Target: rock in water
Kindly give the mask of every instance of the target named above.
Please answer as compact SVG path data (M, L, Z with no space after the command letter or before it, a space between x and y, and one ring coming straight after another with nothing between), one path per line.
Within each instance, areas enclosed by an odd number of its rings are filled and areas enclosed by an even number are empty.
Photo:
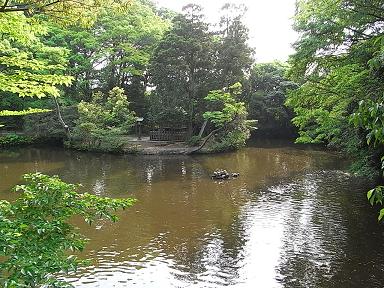
M216 169L211 176L212 179L219 180L225 180L233 178L235 178L239 177L240 174L238 173L230 173L226 170L220 169Z

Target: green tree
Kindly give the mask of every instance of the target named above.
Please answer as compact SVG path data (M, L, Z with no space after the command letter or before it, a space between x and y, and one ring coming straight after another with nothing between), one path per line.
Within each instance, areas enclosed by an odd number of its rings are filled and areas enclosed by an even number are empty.
M45 44L51 46L65 47L69 51L68 56L68 64L65 72L73 77L72 85L67 87L63 87L64 97L70 98L76 101L84 100L88 101L92 93L92 84L97 78L97 72L94 67L97 63L98 60L96 56L102 46L95 34L94 26L89 28L74 26L64 27L55 23L48 22L47 34L41 39Z
M164 32L169 26L169 20L162 19L158 14L157 8L149 2L141 0L133 2L126 10L119 11L106 7L98 16L92 27L63 27L55 24L50 25L49 34L44 38L46 44L66 47L70 51L67 73L74 77L73 85L65 89L65 95L76 100L89 100L94 89L101 90L105 92L116 86L123 88L130 96L132 107L139 115L143 115L146 105L145 93L148 83L149 75L148 70L149 60L155 46L161 38Z
M73 134L74 145L81 145L85 144L87 149L94 149L99 147L104 142L112 142L119 139L118 136L127 134L135 122L136 118L135 113L130 110L128 101L123 89L122 88L114 87L106 96L99 92L95 92L92 96L91 102L81 101L78 105L79 118ZM119 146L120 146L120 143L113 143ZM114 148L119 149L118 146Z
M100 197L86 193L80 194L76 192L78 186L66 183L56 176L50 177L39 173L23 175L27 185L16 186L16 190L22 193L14 203L10 203L4 200L0 201L0 286L9 288L24 287L58 287L69 286L55 278L55 273L72 271L85 262L68 253L72 251L82 251L87 241L69 221L74 216L80 216L89 224L100 219L117 220L115 210L128 208L134 203L134 199L113 199Z
M235 150L244 146L246 141L250 136L250 132L255 121L247 120L247 116L248 114L244 103L237 100L242 92L242 85L238 82L229 87L221 90L214 90L209 92L205 99L207 101L213 104L215 111L209 111L204 113L204 118L214 124L214 129L205 139L199 149L201 149L213 135L213 143L210 144L210 149L214 151L222 151Z
M38 14L48 15L52 20L56 20L62 24L70 24L79 23L83 25L90 25L95 19L100 11L101 7L110 7L122 9L129 7L132 1L130 0L125 1L123 0L84 0L80 1L66 0L57 0L53 1L47 0L0 0L0 14L8 14L21 12L28 16L32 16Z
M287 100L287 104L294 109L296 116L293 120L295 125L299 128L300 137L296 141L310 143L327 143L346 150L358 161L356 167L359 171L369 176L375 175L372 166L378 170L383 147L380 132L382 128L380 116L382 99L384 91L383 73L384 69L384 40L383 36L384 26L384 9L380 0L367 1L359 0L311 0L297 2L297 14L295 18L295 27L301 36L295 46L296 52L290 59L291 68L288 75L300 85L299 89L291 93ZM368 196L374 204L378 198L371 198L376 194L371 191Z
M297 142L309 142L316 143L323 142L341 146L354 134L354 127L349 120L351 115L357 108L360 101L364 99L377 99L382 93L384 87L379 67L373 65L381 54L381 45L378 41L383 26L379 16L384 14L384 9L376 9L379 5L378 1L367 2L358 0L350 1L341 0L335 1L320 0L298 1L298 12L295 22L295 29L303 34L295 46L297 51L290 59L291 67L289 71L290 78L301 85L298 89L291 93L286 103L295 110L296 116L293 121L300 130L300 137Z
M60 94L58 86L63 85L70 85L72 78L62 74L65 69L67 50L62 48L46 46L40 41L39 36L46 33L46 27L32 19L26 17L18 12L16 13L0 13L0 33L2 36L0 40L0 97L7 97L11 94L21 97L35 97L39 98L52 96L57 98ZM37 112L41 110L32 109L27 111L19 112L15 115ZM0 116L11 115L16 113L10 111L1 111Z
M157 16L155 7L143 1L137 1L124 13L117 13L111 10L105 10L103 14L98 19L94 28L95 33L99 35L97 41L99 41L102 47L99 51L97 57L100 59L105 59L105 66L101 70L101 79L105 80L107 86L103 88L109 90L116 86L123 87L128 86L133 77L137 76L141 77L141 81L148 83L147 67L155 45L161 38L165 30L169 27L169 23Z
M243 81L245 76L249 71L253 62L252 56L254 52L252 48L249 47L247 43L249 39L248 32L248 28L242 23L242 19L246 11L246 7L243 5L227 4L222 7L221 11L223 15L221 18L219 25L221 30L220 33L221 35L220 40L217 46L217 56L216 65L219 87L227 87L233 83Z
M288 132L294 130L292 129L291 120L293 116L293 112L284 105L288 91L297 88L295 84L287 79L286 80L285 74L288 67L284 64L275 62L273 63L265 63L255 64L252 68L249 76L244 82L243 100L246 104L250 119L258 119L258 129L266 131L276 131L276 133Z
M212 72L214 68L212 65L213 57L213 35L209 32L208 25L203 20L202 7L192 4L184 7L184 15L179 15L174 18L172 22L172 29L167 32L155 50L151 62L151 81L156 88L151 99L151 117L153 122L162 125L166 124L183 125L187 126L192 135L195 121L200 118L205 105L202 100L212 88ZM178 119L186 118L186 122L180 123L175 123L175 119L169 117L174 111L178 111ZM163 119L170 119L164 123Z
M148 69L150 58L155 47L163 36L164 32L168 29L170 24L168 20L164 20L159 16L155 6L147 1L135 1L125 13L116 13L111 10L107 10L99 17L94 28L95 32L98 36L97 41L102 48L98 50L95 61L100 63L103 59L104 66L100 70L97 76L100 82L103 90L107 91L116 86L123 88L129 94L133 109L142 115L145 113L146 105L145 93L149 80L149 74Z

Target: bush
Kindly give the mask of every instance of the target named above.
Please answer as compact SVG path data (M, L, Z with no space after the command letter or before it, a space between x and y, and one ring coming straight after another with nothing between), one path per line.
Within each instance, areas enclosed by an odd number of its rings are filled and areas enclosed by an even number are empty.
M32 144L35 140L35 138L33 137L23 135L13 134L7 134L9 135L0 136L0 147L7 147L20 146Z
M210 144L208 150L212 152L218 152L234 150L238 149L244 146L246 141L250 136L250 131L256 122L251 120L247 120L247 111L243 102L239 102L235 99L241 94L242 87L240 83L236 83L226 89L209 91L211 92L204 98L212 103L222 107L221 110L204 112L204 118L211 121L215 126L217 132Z
M105 152L109 152L120 153L124 152L124 147L125 143L124 139L120 136L114 135L106 136L108 135L86 135L86 137L82 137L78 134L70 140L72 141L67 141L63 144L67 147L73 148L82 151Z
M87 241L69 221L73 216L80 216L89 224L99 219L107 219L113 221L118 221L114 211L118 209L124 209L133 205L135 199L113 199L100 197L86 193L80 194L76 192L78 186L66 183L56 176L51 177L40 173L23 175L28 184L17 186L15 189L23 194L13 204L4 200L0 201L0 228L1 232L0 239L0 287L64 287L65 283L55 279L54 275L59 272L67 272L75 270L83 261L78 260L77 257L68 255L70 251L82 251Z
M99 92L93 94L90 102L82 102L78 104L79 118L76 122L76 126L72 134L72 139L66 144L76 149L82 150L106 152L122 152L123 144L122 135L126 134L134 124L136 120L135 113L129 109L129 103L123 89L115 87L106 96Z
M220 137L215 137L213 142L208 148L210 152L221 152L238 150L239 149L245 145L246 141L249 137L249 132L239 131L241 130L236 130L225 134Z

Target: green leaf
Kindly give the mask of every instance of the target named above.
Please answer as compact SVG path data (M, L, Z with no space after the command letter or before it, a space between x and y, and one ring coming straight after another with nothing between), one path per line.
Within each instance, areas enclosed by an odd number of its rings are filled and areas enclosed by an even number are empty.
M118 199L104 198L85 193L81 194L77 193L75 185L66 183L56 176L48 176L40 173L24 174L25 185L16 186L21 195L17 200L11 203L4 201L0 202L0 213L1 217L0 226L2 237L0 242L3 253L0 263L1 267L0 274L0 279L8 282L15 281L12 287L40 287L51 286L53 282L55 287L60 283L52 276L60 272L65 271L69 272L75 270L82 262L75 257L68 256L69 251L81 251L85 244L85 239L70 222L71 217L79 216L91 222L101 214L104 219L117 220L116 216L112 213L116 210L132 206L135 200L130 199Z
M371 199L374 192L374 189L372 189L368 191L367 194L367 199L370 200Z
M382 209L381 209L378 217L378 221L381 221L384 216L384 208Z

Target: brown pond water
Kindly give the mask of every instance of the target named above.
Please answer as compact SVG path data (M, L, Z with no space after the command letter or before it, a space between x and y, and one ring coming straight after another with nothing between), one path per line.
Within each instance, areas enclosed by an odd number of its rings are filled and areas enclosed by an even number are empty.
M78 288L103 287L266 287L314 287L319 288L342 287L384 287L384 229L376 221L376 210L371 208L366 201L365 192L369 184L346 173L347 164L335 154L311 149L305 149L287 145L257 145L235 153L199 156L124 156L84 153L52 148L30 148L0 152L0 198L11 199L16 196L8 190L19 182L22 173L34 171L60 175L66 181L83 184L85 190L101 196L138 198L138 203L128 211L120 214L120 221L116 223L100 222L90 227L80 221L76 223L87 237L91 239L82 256L91 259L93 264L65 278ZM239 179L223 182L211 180L209 176L217 167L240 173Z

